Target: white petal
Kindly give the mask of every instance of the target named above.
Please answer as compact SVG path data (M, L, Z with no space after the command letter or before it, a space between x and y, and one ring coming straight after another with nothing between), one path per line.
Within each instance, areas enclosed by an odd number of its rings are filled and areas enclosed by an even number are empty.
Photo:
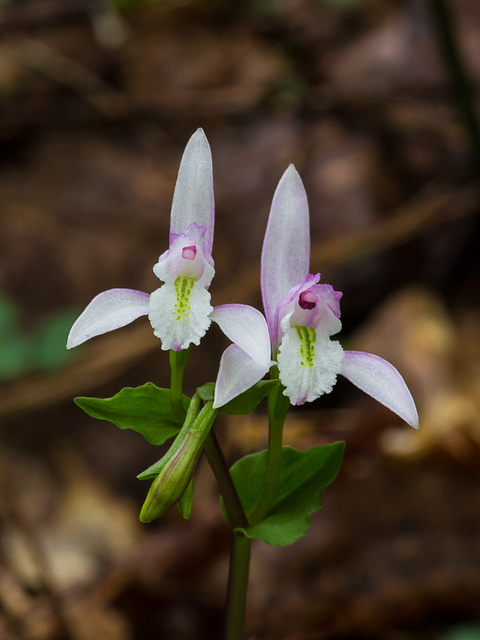
M172 349L177 351L188 348L191 343L198 345L205 334L210 325L209 316L213 309L210 303L210 294L206 289L191 278L183 277L166 283L151 294L148 316L155 335L162 340L162 350L168 350ZM182 291L182 281L186 286Z
M148 314L149 294L135 290L118 288L102 292L93 299L75 322L70 331L67 342L67 349L77 346L94 337L127 325L139 317Z
M214 224L214 198L212 160L210 146L203 130L199 129L191 136L183 154L179 170L172 204L170 230L170 234L182 234L186 232L191 223L206 227L205 242L205 248L207 253L211 254L213 242Z
M215 387L215 394L213 408L217 408L221 407L237 396L250 388L260 380L267 373L268 369L260 365L245 352L236 345L232 343L224 352L221 359Z
M341 374L356 386L398 415L412 427L418 428L418 416L414 401L402 377L395 367L385 360L373 354L355 351L345 351Z
M284 393L290 400L292 404L297 405L312 401L326 393L330 393L336 383L338 373L341 371L344 352L339 342L331 340L327 337L317 338L314 331L311 327L297 327L302 332L310 332L309 340L300 337L296 327L291 327L283 336L278 355L278 362L281 383L286 387Z
M209 318L219 325L224 334L250 356L261 367L268 370L270 366L270 342L267 324L263 314L259 311L251 306L239 304L228 304L215 307L213 312Z
M302 181L294 166L290 165L282 177L274 194L263 245L261 261L261 285L264 308L269 328L273 335L275 312L280 301L289 290L305 281L309 271L310 249L309 216L307 197Z

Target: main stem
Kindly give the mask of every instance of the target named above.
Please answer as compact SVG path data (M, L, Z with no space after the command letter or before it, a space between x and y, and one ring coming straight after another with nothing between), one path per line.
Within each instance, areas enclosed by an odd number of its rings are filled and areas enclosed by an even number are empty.
M225 633L225 640L242 640L243 636L249 573L251 540L235 529L248 527L249 523L245 514L222 451L215 434L212 430L206 440L204 446L204 450L215 477L220 490L233 534L226 606Z
M204 444L204 450L211 468L213 472L221 493L227 513L230 525L232 529L249 527L249 523L244 512L241 502L231 476L225 459L219 443L212 428Z
M225 640L243 640L244 630L246 606L246 597L248 586L251 547L251 539L239 533L234 532L233 535L227 598L227 612L225 630Z

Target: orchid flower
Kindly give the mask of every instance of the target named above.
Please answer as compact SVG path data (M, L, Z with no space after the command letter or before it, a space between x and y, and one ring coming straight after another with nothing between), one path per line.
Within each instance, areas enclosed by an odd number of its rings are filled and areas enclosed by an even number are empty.
M178 351L188 348L191 343L198 345L211 323L210 316L212 309L208 288L215 273L212 252L214 224L214 201L211 151L206 137L202 129L198 129L191 137L183 153L175 188L171 212L169 249L162 254L153 268L154 273L164 284L151 294L135 290L115 288L101 293L94 298L72 326L67 343L67 348L75 347L94 337L124 326L147 314L155 335L162 340L161 349Z
M270 350L278 365L279 378L292 405L299 405L311 401L332 390L339 374L394 412L413 427L418 427L418 416L413 399L401 375L390 363L373 354L357 351L345 351L339 342L330 338L341 330L340 301L342 294L326 284L319 284L320 274L309 274L310 250L309 213L306 194L301 178L291 164L281 179L274 195L263 246L261 262L261 287L266 320L257 316L255 328L251 322L251 311L235 332L228 333L222 325L223 318L217 316L216 320L234 344L227 348L222 357L217 380L214 407L220 407L234 397L252 386L264 376L272 364L265 355Z

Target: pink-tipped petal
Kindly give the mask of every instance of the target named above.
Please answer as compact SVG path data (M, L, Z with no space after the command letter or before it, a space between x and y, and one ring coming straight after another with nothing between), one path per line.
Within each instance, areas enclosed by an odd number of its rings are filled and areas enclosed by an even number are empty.
M150 294L134 290L117 288L102 292L93 299L75 322L70 331L67 342L67 349L75 347L94 337L127 325L139 317L148 314L148 309Z
M231 344L224 352L221 359L215 387L215 394L213 408L220 408L228 402L250 388L260 380L267 373L268 369L261 366L246 353L235 344Z
M268 325L273 336L275 311L282 298L292 287L297 286L304 282L309 272L310 248L309 213L306 193L301 179L294 166L290 165L282 177L274 194L263 245L261 261L261 283L263 302Z
M267 371L270 366L270 342L268 329L266 321L262 313L256 309L250 306L241 304L228 304L215 307L209 318L218 324L225 335L251 357L259 366Z
M171 211L170 234L184 234L192 223L205 228L205 250L210 255L212 250L214 227L214 202L212 156L208 141L203 130L199 128L191 137L186 146L181 161L175 188Z
M345 351L341 374L356 386L395 413L411 426L415 428L419 427L418 416L414 401L404 380L395 367L385 360L375 355L369 353L356 351Z

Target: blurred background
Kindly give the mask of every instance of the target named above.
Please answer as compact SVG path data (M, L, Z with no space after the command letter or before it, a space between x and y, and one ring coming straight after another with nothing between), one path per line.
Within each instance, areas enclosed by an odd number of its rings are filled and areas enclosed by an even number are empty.
M342 292L343 346L370 351L387 358L402 372L417 402L421 425L418 433L343 380L330 395L289 413L284 441L300 449L340 439L346 440L345 463L305 538L287 550L254 543L247 617L247 637L259 640L385 639L478 640L480 636L480 144L478 96L480 84L480 4L475 0L169 0L0 0L0 640L213 640L220 638L230 539L220 512L215 482L204 459L199 464L192 521L184 522L176 510L151 525L140 524L137 516L148 486L134 477L161 456L137 434L88 417L72 402L75 395L113 396L122 386L169 383L168 359L144 319L68 353L63 346L73 319L98 292L117 286L152 291L159 286L151 268L168 244L170 205L181 154L190 135L201 125L213 152L216 205L214 304L237 301L260 306L259 259L271 198L284 169L293 161L305 182L311 211L312 270ZM217 432L230 462L267 444L264 407L253 416L218 419ZM198 348L193 348L186 378L187 392L215 377L225 338L213 327Z

